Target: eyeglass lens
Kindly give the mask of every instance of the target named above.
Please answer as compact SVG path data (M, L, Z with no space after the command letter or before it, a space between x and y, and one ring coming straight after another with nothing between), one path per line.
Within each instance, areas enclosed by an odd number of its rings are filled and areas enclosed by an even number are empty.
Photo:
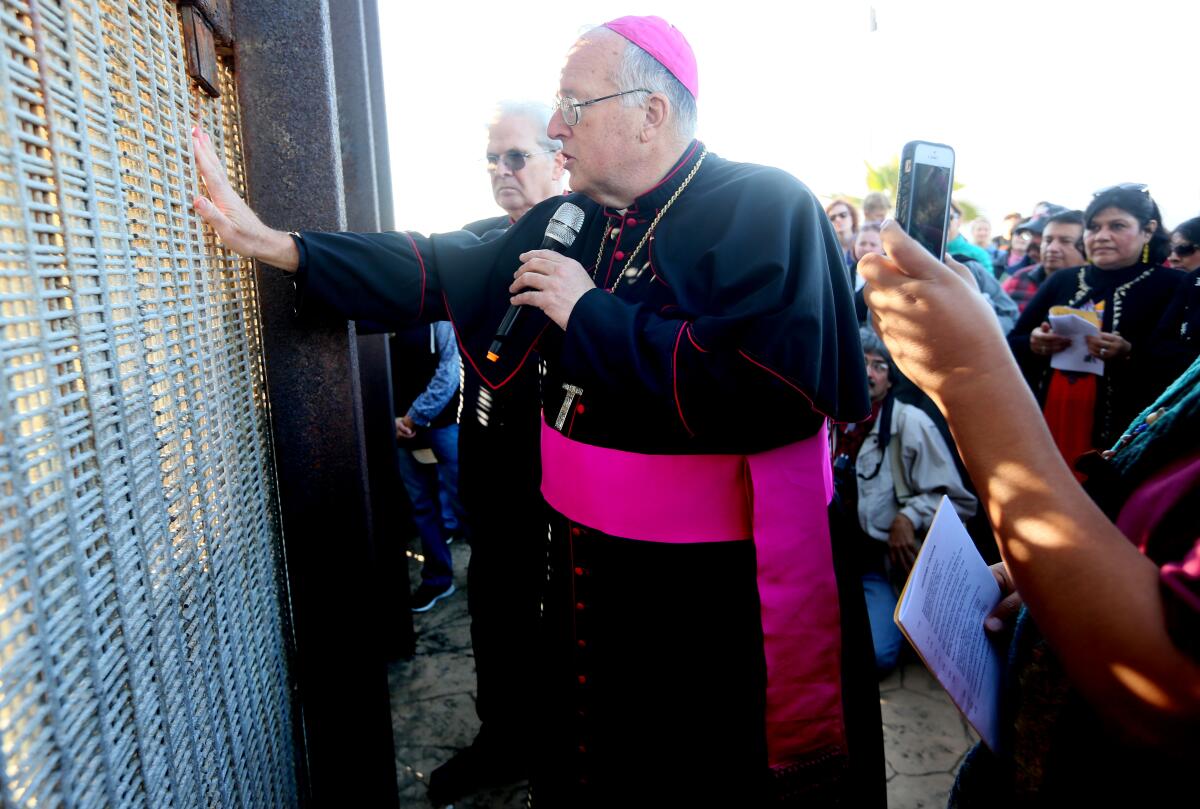
M494 171L501 161L512 172L519 171L525 167L526 163L526 158L524 154L515 150L509 150L501 155L489 154L487 156L488 169Z
M569 126L575 126L579 120L579 109L574 98L568 97L560 97L555 99L555 105L559 111L565 123Z
M1186 258L1194 254L1198 250L1197 245L1193 244L1178 244L1171 247L1171 253L1181 258Z

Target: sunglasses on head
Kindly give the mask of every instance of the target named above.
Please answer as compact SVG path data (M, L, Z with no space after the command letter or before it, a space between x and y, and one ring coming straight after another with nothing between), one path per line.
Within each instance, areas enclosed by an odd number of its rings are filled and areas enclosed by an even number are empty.
M1198 248L1196 244L1180 244L1171 246L1171 254L1172 254L1180 258L1186 258L1196 253Z
M507 151L500 155L489 153L486 156L488 171L495 171L501 162L512 172L519 171L525 167L527 159L533 156L552 153L558 151L553 149L532 153L524 153L514 149Z
M1142 193L1149 196L1149 185L1140 183L1122 183L1100 189L1093 194L1093 198L1114 191L1129 191Z

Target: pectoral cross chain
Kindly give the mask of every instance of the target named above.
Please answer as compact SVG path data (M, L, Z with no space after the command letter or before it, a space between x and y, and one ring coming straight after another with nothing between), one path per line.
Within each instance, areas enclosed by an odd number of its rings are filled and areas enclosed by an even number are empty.
M568 414L569 414L571 407L577 397L581 396L583 392L582 388L569 384L564 383L562 387L566 392L566 394L556 420L555 425L556 430L562 431Z

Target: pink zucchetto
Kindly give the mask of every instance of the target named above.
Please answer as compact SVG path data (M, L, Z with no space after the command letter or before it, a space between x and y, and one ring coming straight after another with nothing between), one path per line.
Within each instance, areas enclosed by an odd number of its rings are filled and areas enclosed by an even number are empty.
M651 55L685 86L694 98L698 98L698 72L696 60L691 47L681 32L663 19L655 16L627 16L605 23L602 27L608 28L641 48Z

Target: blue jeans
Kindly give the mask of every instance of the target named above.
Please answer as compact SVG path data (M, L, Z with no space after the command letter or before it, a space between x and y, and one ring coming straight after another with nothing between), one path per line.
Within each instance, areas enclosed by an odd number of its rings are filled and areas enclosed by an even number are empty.
M867 572L862 575L862 582L870 625L878 675L882 677L895 668L904 642L903 635L893 619L897 598L894 590L886 575L881 572Z
M423 583L440 589L449 586L453 580L452 561L443 519L443 501L462 524L462 510L458 496L458 424L446 427L429 429L429 437L432 451L439 462L435 464L421 464L412 455L411 451L402 443L398 446L398 459L401 477L413 507L413 518L421 541L424 560L421 573Z

